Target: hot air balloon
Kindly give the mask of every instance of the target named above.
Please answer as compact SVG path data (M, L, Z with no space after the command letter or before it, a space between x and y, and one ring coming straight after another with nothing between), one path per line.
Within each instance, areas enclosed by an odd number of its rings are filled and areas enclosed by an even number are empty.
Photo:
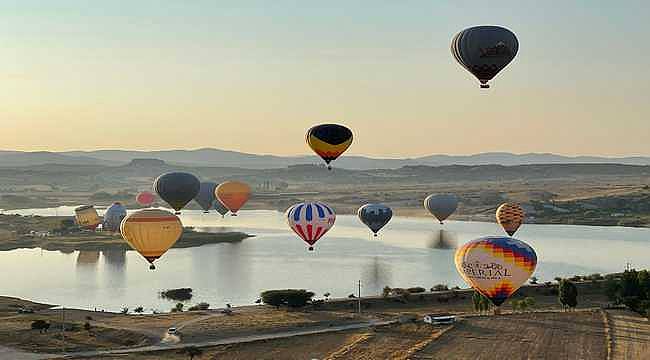
M82 228L93 230L100 224L102 223L102 219L101 219L93 205L86 205L75 208L75 216L77 224Z
M150 269L155 269L153 262L162 256L182 235L183 229L180 219L176 216L168 211L156 209L143 209L135 212L127 216L122 222L120 228L123 237L131 247L137 251L151 264Z
M155 199L155 195L152 193L148 191L144 191L139 193L136 197L136 201L139 205L144 206L149 206L153 203Z
M359 218L373 233L376 238L377 232L389 222L392 217L392 210L388 206L381 204L374 204L366 204L359 208L357 213Z
M351 130L344 126L336 124L321 124L313 127L309 129L306 135L306 139L307 143L315 153L321 157L327 164L329 169L331 170L330 162L339 157L351 144L353 139L353 135Z
M503 203L497 208L496 213L496 217L498 224L502 226L502 227L508 235L512 236L517 230L523 222L525 217L524 211L520 205L516 203Z
M223 218L227 214L229 210L218 200L215 200L213 204L214 208L222 217Z
M292 230L306 242L309 246L310 251L314 250L313 246L334 224L336 216L333 210L327 205L321 202L306 202L295 204L288 209L286 213L288 224Z
M115 202L105 211L102 229L106 231L117 232L119 231L121 222L127 214L126 208L119 202Z
M199 192L194 199L200 206L204 211L204 213L208 213L211 208L216 200L215 195L215 191L217 184L213 182L200 182L200 188Z
M499 306L523 284L528 280L536 268L537 258L535 251L527 244L519 240L508 237L495 236L493 237L484 237L468 242L457 250L455 256L456 268L463 279L476 290L488 298L495 306Z
M217 185L215 192L216 197L232 214L232 216L236 216L237 211L245 204L250 197L251 193L251 188L246 183L235 181L227 181Z
M494 77L513 60L518 51L518 41L514 33L505 28L497 26L476 26L465 29L453 37L451 44L451 52L458 63L474 75L481 83L480 88L489 88L488 82Z
M443 224L443 221L447 219L450 215L454 213L458 206L458 199L455 195L451 194L432 194L427 197L424 201L424 208L426 209L439 220L440 224Z
M176 211L176 214L180 214L180 210L196 196L200 189L200 182L194 175L182 172L172 172L160 175L155 181L153 187L154 191Z

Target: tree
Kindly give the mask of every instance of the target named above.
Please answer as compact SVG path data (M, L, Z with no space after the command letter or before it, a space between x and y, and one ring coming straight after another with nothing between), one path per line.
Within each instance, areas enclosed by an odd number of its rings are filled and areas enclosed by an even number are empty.
M426 289L422 287L412 287L407 289L407 291L410 293L422 293L426 291Z
M559 295L558 293L559 302L563 305L563 309L564 308L574 309L577 305L577 288L574 283L567 279L563 279L559 285Z
M332 295L328 292L324 293L323 295L327 301L328 299L329 301L329 297Z
M84 327L85 330L89 332L90 332L91 328L91 326L89 322L85 322L83 327Z
M278 309L280 306L297 307L302 307L306 305L310 302L315 294L313 292L302 289L288 289L284 290L270 290L264 291L261 295L262 301L266 304L274 306Z
M129 309L128 307L127 307L123 307L122 306L121 313L126 315L127 313L128 315Z
M142 306L137 306L139 307L134 308L133 312L136 313L140 314L144 312L144 310Z
M529 282L531 283L529 284L537 284L538 282L538 278L534 276L532 277L531 277Z
M382 291L382 295L383 297L387 297L391 295L392 290L389 286L385 286Z
M201 349L194 346L191 346L181 349L180 353L183 354L187 354L191 360L196 356L199 356L203 354L203 352Z
M430 289L432 292L437 291L445 291L449 290L448 285L444 284L438 284L436 285L435 285Z
M184 307L184 304L179 302L171 310L171 312L182 312Z

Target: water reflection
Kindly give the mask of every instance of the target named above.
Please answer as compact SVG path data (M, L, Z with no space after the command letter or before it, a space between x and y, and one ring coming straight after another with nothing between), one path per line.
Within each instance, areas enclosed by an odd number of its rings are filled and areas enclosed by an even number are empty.
M89 269L90 268L96 268L99 261L100 255L100 251L91 251L83 250L78 252L78 254L76 262L77 268Z
M458 235L454 232L442 229L437 230L439 231L433 231L427 240L426 247L433 249L452 250L458 248Z
M376 256L363 265L362 272L362 293L365 295L378 295L382 293L384 287L389 285L392 283L391 276L391 265Z

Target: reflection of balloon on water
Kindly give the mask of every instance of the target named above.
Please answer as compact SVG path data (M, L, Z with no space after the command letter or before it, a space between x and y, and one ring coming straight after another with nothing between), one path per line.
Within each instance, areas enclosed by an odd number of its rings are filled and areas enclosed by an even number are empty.
M351 144L353 139L353 135L351 130L344 126L336 124L323 124L312 127L308 130L306 136L306 141L310 148L328 164L328 169L331 169L330 162L338 158L342 153L346 151Z
M456 251L455 258L456 268L463 279L471 286L489 299L495 306L499 306L527 281L536 268L537 258L535 251L527 244L519 240L508 237L498 237L494 236L476 239L465 244Z
M336 217L334 211L327 205L321 202L305 202L292 205L286 213L288 224L295 233L310 245L309 250L314 250L313 246L334 224Z
M213 202L213 206L216 211L222 216L222 218L227 214L229 210L218 200L216 200Z
M475 76L481 83L480 88L489 88L488 82L494 77L513 60L518 51L518 41L514 33L505 28L497 26L476 26L465 29L453 37L451 44L451 52L457 62Z
M426 209L439 220L440 224L456 211L458 204L458 199L456 195L450 194L433 194L424 199L424 208Z
M119 202L115 202L105 211L102 227L104 231L118 232L122 220L127 214L126 208Z
M153 185L154 191L177 212L175 213L180 215L180 210L198 194L200 187L200 182L194 175L182 172L171 172L160 175L155 181Z
M429 238L427 243L427 247L432 249L449 250L457 249L458 245L457 237L456 233L442 229L438 229L440 230L432 232Z
M217 184L213 182L200 182L200 189L198 193L194 199L199 205L203 210L204 213L208 213L212 207L216 199L215 196L215 191Z
M122 221L120 229L123 237L132 248L136 250L151 264L150 269L155 269L153 262L162 256L182 235L183 229L180 219L173 214L167 211L156 209L147 209L137 211L129 215Z
M496 217L498 224L502 226L506 233L511 236L516 232L523 222L525 217L524 210L519 204L515 203L504 203L497 208L496 213Z
M388 206L381 204L374 204L365 204L359 208L357 214L360 220L373 232L374 236L377 236L377 232L387 224L391 220L392 216L392 211Z
M218 185L215 190L216 197L232 214L232 216L236 216L237 211L247 202L251 195L251 190L250 186L242 182L234 181L227 181Z
M141 191L136 197L136 201L139 205L144 206L150 206L155 200L155 195L152 193L148 191Z
M93 205L86 205L84 206L80 206L74 209L75 214L75 218L78 225L82 228L93 230L100 224L102 223L102 219L101 219Z

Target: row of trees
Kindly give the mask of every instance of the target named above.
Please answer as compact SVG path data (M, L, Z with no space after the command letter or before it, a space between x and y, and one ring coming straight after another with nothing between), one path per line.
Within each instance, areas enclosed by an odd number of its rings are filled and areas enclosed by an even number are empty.
M619 277L609 276L605 282L605 293L608 298L616 304L623 304L635 311L643 315L650 317L650 273L646 270L637 271L634 269L624 271Z

